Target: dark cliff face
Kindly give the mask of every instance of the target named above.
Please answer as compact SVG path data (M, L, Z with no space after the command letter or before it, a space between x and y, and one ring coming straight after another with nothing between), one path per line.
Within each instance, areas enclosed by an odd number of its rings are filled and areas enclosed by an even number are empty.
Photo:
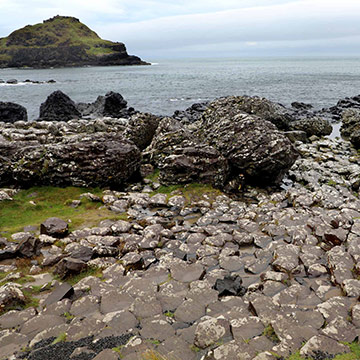
M93 31L83 24L76 18L57 16L46 21L41 24L29 25L12 33L6 38L0 38L0 67L32 67L37 68L77 66L92 65L94 66L99 65L103 66L110 65L144 65L148 64L136 56L128 55L124 44L103 40Z

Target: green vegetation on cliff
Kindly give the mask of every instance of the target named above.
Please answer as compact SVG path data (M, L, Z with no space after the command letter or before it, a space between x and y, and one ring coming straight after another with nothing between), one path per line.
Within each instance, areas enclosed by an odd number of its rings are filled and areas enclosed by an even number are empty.
M0 38L0 67L24 67L28 66L35 67L64 66L93 65L127 65L146 64L139 58L135 56L128 56L124 43L116 43L101 39L97 34L84 24L74 17L57 16L38 24L32 25L28 25L11 33L8 37Z

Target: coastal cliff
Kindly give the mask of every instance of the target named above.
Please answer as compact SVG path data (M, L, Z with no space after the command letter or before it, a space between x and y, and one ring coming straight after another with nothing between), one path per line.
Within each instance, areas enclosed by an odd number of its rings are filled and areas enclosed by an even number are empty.
M125 45L119 42L113 42L101 39L97 34L84 24L74 17L56 16L39 24L26 26L11 33L8 37L0 38L0 68L11 67L30 67L37 68L81 66L90 65L95 66L118 65L148 65L137 56L128 55Z

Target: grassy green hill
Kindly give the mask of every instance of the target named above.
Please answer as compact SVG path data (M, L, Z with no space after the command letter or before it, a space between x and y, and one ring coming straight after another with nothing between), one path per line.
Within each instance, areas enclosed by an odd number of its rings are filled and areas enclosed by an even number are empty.
M128 56L124 43L116 43L101 39L97 34L84 24L77 19L72 17L57 16L36 25L29 25L22 28L11 33L8 37L0 38L0 67L27 67L73 66L86 65L127 65L146 64L135 56Z

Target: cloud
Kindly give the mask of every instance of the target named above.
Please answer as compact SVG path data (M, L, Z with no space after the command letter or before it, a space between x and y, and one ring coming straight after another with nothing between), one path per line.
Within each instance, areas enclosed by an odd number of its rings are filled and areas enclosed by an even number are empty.
M0 0L0 12L3 16L0 28L0 35L5 36L13 30L29 23L36 23L58 14L77 17L104 38L115 41L124 41L131 53L143 56L161 56L165 54L171 54L179 56L206 53L215 48L219 54L232 44L234 54L243 51L252 51L257 54L259 50L279 49L283 46L290 50L295 47L306 48L304 44L317 42L319 48L336 49L330 43L338 43L338 51L342 51L341 42L335 39L343 39L348 50L350 42L354 49L360 49L358 38L360 31L359 21L360 1L356 0L224 0L179 0L175 2L167 0L64 0L60 2L52 0L35 0L31 1L19 0Z
M153 52L192 46L218 44L218 50L221 51L221 44L228 43L242 43L317 40L360 36L360 27L358 26L360 9L360 1L345 0L341 2L333 0L300 0L291 2L279 3L273 5L252 7L205 13L164 17L137 22L122 24L109 24L99 27L98 32L102 35L113 40L120 39L130 46L135 51Z

